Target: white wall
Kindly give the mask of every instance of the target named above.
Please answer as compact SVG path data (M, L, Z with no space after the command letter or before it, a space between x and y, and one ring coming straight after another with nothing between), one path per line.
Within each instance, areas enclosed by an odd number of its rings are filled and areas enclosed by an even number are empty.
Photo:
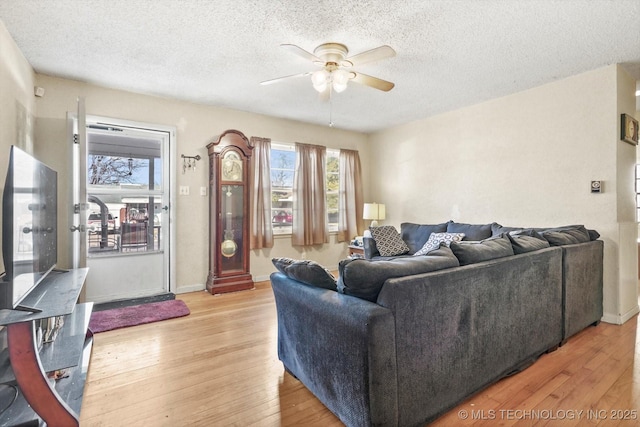
M605 320L619 322L637 309L636 285L628 282L629 277L637 277L636 234L627 230L630 225L635 226L633 202L633 165L636 148L619 140L618 96L632 102L634 93L625 87L633 80L616 66L610 66L512 95L383 131L371 136L371 188L375 199L386 204L388 218L384 223L398 225L402 222L436 223L452 219L460 222L481 223L498 222L506 226L550 226L581 224L600 232L605 243L604 300ZM590 194L590 180L604 180L604 194ZM622 292L629 301L626 305L620 302ZM625 231L630 235L628 239L620 237Z
M228 129L238 129L248 137L254 136L267 137L277 141L321 144L331 148L345 148L359 150L364 171L368 169L367 135L320 126L316 126L254 114L109 89L65 79L56 78L44 75L37 75L37 84L46 89L46 96L37 100L38 117L36 135L36 142L42 154L54 169L58 170L60 182L70 182L70 154L66 131L66 113L75 111L77 97L85 97L87 114L177 127L177 164L177 186L190 186L190 196L177 196L177 204L174 208L177 246L176 255L176 280L175 293L203 289L208 270L208 199L199 195L199 187L208 185L208 164L206 146L219 134ZM271 262L271 257L303 258L302 248L291 246L289 237L278 237L273 249L251 251L251 272L257 280L266 279L269 273L275 270ZM333 235L329 244L306 249L304 256L317 261L332 269L337 268L338 260L347 256L347 248L345 243L337 244ZM203 159L197 165L196 171L182 174L180 154L194 156L198 153ZM68 236L59 237L61 249L69 247ZM61 254L62 263L70 261ZM59 206L69 206L62 199Z
M4 183L6 176L10 146L15 145L33 154L35 104L34 97L34 86L35 76L32 68L26 60L1 21L0 22L0 50L1 54L0 69L0 189L4 188ZM5 272L0 246L0 273ZM2 231L0 226L0 242L2 239ZM2 221L2 214L0 209L0 224Z

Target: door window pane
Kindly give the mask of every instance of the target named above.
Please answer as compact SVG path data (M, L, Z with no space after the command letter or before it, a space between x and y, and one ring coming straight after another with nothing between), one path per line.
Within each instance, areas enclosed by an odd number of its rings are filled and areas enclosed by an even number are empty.
M88 133L87 175L87 192L89 207L87 214L87 222L88 256L121 253L162 251L164 243L161 238L162 222L162 183L163 177L162 140L129 136L114 131L108 132L97 130Z

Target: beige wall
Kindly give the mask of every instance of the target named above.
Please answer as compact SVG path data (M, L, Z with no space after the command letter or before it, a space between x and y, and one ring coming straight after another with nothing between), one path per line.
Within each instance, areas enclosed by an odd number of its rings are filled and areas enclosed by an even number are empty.
M238 129L248 137L255 136L268 137L281 142L300 142L320 144L333 148L346 148L359 150L364 172L368 169L367 140L366 135L259 115L109 89L70 80L37 75L37 84L46 89L46 96L37 100L38 121L36 140L42 154L59 173L61 182L70 182L70 154L67 134L66 113L75 111L78 96L86 98L86 114L177 127L177 157L181 154L194 156L198 153L203 159L198 164L195 172L182 173L180 160L175 171L178 186L190 186L190 196L176 196L177 202L173 210L176 235L176 276L175 293L203 289L208 269L208 244L207 240L208 224L208 198L199 195L199 188L208 184L208 167L206 146L217 135L227 129ZM330 268L336 268L339 260L347 255L346 243L337 244L333 235L330 244L306 249L304 255L301 247L292 247L288 237L277 237L275 247L269 250L257 250L251 252L251 272L256 279L266 279L269 273L275 270L271 262L272 257L312 258ZM61 236L60 247L69 247L68 236ZM62 263L70 261L67 254L61 254ZM59 205L65 206L62 200Z
M506 225L544 226L579 223L598 230L605 242L605 320L619 322L637 311L637 231L633 203L633 166L636 158L635 147L619 141L619 113L634 113L633 79L618 66L607 67L499 99L389 129L370 136L225 109L124 92L35 74L1 24L0 47L3 53L0 63L0 149L6 151L13 142L30 149L35 139L35 155L59 171L62 183L69 182L70 158L65 114L75 111L77 96L86 97L87 114L177 127L177 154L206 156L205 145L224 129L237 128L249 136L262 136L285 142L298 141L359 150L363 166L366 199L387 204L387 224L398 225L405 220L426 223L453 220L475 223L496 221ZM207 274L207 198L198 196L198 187L207 185L206 161L202 161L195 172L182 175L178 164L176 184L192 187L191 196L178 196L175 214L177 281L174 292L202 289ZM273 270L270 260L274 255L314 259L332 269L346 253L346 245L336 243L333 235L330 244L306 249L292 247L287 237L277 237L274 249L251 252L252 273L256 278L263 279ZM60 236L61 266L71 263L64 249L70 245L66 234ZM594 178L604 182L603 194L590 194L589 184ZM33 98L33 82L47 91L43 98ZM64 184L60 184L61 207L69 205ZM6 170L6 158L0 155L0 170ZM31 119L37 113L35 136Z
M35 78L33 70L20 51L6 29L4 25L0 20L0 50L1 54L0 69L0 192L4 185L8 163L9 150L11 145L15 145L33 154L35 104L34 97L34 82ZM0 246L0 273L5 271ZM0 242L2 238L2 231L0 227ZM2 219L2 214L0 209L0 224Z
M604 301L605 319L615 322L637 310L636 286L628 281L631 276L637 277L636 233L628 228L635 225L633 201L633 166L636 148L619 140L619 109L627 109L626 103L633 102L633 90L627 89L633 80L616 66L610 66L526 91L448 113L385 130L371 137L372 157L370 171L385 171L370 176L375 198L387 205L387 223L397 225L404 221L428 223L442 222L452 219L460 222L483 223L495 221L507 226L543 226L583 224L600 232L605 243L605 280ZM590 180L604 180L604 194L590 194ZM618 106L618 98L624 99L623 106ZM621 303L622 293L628 302Z

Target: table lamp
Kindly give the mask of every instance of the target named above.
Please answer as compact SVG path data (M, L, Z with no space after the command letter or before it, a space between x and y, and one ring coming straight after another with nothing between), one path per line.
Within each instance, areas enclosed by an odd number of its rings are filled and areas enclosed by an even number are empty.
M363 213L363 219L368 220L372 220L371 225L373 227L378 227L378 220L385 220L385 205L376 203L365 203Z

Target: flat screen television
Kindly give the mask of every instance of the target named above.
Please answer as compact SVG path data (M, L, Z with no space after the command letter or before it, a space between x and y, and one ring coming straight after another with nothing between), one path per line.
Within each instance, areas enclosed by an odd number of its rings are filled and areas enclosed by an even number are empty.
M21 306L21 302L57 264L57 172L17 147L12 145L9 157L9 163L2 198L2 257L5 272L0 279L0 309L12 309L32 311L40 311L34 308Z

